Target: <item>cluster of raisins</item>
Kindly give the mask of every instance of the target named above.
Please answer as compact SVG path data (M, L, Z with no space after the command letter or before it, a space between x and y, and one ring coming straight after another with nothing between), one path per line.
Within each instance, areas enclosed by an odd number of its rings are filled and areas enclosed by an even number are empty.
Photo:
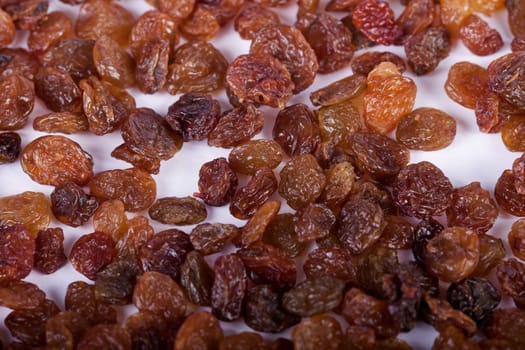
M513 51L493 60L486 68L466 61L452 64L443 89L453 101L473 111L480 131L500 134L507 149L525 153L525 1L516 0L402 0L404 7L397 18L390 3L383 0L298 0L296 23L284 24L279 12L290 0L146 0L149 11L136 15L117 0L60 0L79 11L75 21L66 11L49 11L58 1L38 0L0 0L0 172L18 164L28 180L51 190L29 191L0 197L0 305L11 310L3 322L9 334L7 349L270 349L412 349L399 335L413 330L418 322L429 323L438 333L432 349L520 349L525 345L525 219L516 220L508 233L509 259L502 239L491 231L501 211L525 218L525 155L520 156L497 180L493 196L476 181L457 188L439 167L428 161L410 162L410 150L433 151L448 147L456 137L457 119L436 107L416 107L417 86L414 77L433 73L459 41L476 56L492 55L504 47L503 38L479 14L489 15L507 8ZM181 196L157 196L172 184L158 181L162 162L177 162L176 153L201 142L229 153L203 163L194 181L198 191ZM69 264L85 280L69 281L63 300L54 300L28 278L33 269L46 276ZM229 60L209 41L221 36L229 22L241 38L252 41L247 52ZM115 148L95 150L132 165L125 169L108 169L85 149L81 140L121 136ZM163 114L137 103L134 97L166 92L173 95ZM335 72L350 67L352 74L319 88L310 89L317 75ZM401 45L407 59L389 51L358 52L373 45ZM220 206L243 224L211 221ZM240 320L252 330L229 335L224 324ZM291 328L291 339L266 340L260 333L280 333ZM34 130L45 134L30 140L23 129L31 121ZM295 99L308 88L312 107ZM125 305L134 305L134 311L123 319L119 316ZM504 297L512 299L515 307L497 308ZM79 227L83 234L73 238L69 231ZM252 139L263 131L268 139Z

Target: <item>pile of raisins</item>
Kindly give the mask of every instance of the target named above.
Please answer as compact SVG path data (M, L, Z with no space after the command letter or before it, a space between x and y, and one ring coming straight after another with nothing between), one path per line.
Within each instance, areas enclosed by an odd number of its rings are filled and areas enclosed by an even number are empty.
M425 344L433 349L525 349L525 218L525 198L525 0L326 0L145 0L132 5L114 0L0 0L0 306L7 308L0 348L13 349L313 349L409 349L424 322L436 330ZM499 134L507 151L524 153L513 157L491 188L478 178L464 184L450 177L421 151L440 151L458 142L456 132L467 124L485 134ZM427 90L429 84L463 109L461 117L428 101L417 101L418 89ZM513 42L507 43L486 17L506 13ZM461 48L478 62L450 62L447 57ZM225 37L248 44L243 52L221 43ZM338 72L336 81L327 81L324 74ZM439 73L446 81L428 80Z

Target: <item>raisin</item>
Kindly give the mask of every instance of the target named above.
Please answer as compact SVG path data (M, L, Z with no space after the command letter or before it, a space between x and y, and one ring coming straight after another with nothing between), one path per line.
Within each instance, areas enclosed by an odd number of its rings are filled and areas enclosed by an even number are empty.
M127 91L114 85L91 76L87 79L80 81L79 85L83 93L83 109L88 121L90 131L97 135L101 135L112 132L122 125L135 108L135 100Z
M417 87L413 80L400 74L394 64L389 62L382 62L371 71L367 78L367 89L363 98L364 106L364 118L367 125L372 129L379 133L386 134L393 130L397 125L402 117L407 114L412 110L415 100Z
M460 0L440 0L440 19L452 36L457 37L459 29L461 24L472 12L471 1L467 2Z
M438 215L444 212L451 204L453 188L449 180L440 169L431 163L423 160L422 162L411 164L401 170L393 184L393 197L397 206L407 215L421 218L433 215Z
M516 190L519 194L525 194L525 155L522 154L520 157L515 160L514 161L512 167L512 172L515 178L514 183Z
M280 20L278 14L267 8L267 7L256 4L251 4L240 11L234 22L234 28L239 34L242 39L249 40L253 40L255 37L257 32L265 26L269 24L279 24Z
M510 47L511 45L511 49L513 52L520 51L525 51L525 33L523 34L522 34L515 36L511 42Z
M475 270L472 274L472 276L482 277L487 275L490 271L500 263L506 255L506 252L502 240L487 234L478 234L479 239L480 257L478 264Z
M207 93L215 91L223 87L228 63L223 54L210 43L202 42L190 42L182 45L175 51L173 59L170 61L167 85L168 92L173 95L179 93Z
M391 52L385 51L387 52L368 52L364 53L357 57L352 60L351 67L354 74L364 75L366 76L379 64L383 62L389 62L394 63L397 67L399 72L402 73L406 70L406 66L403 59L399 56Z
M340 348L343 342L341 326L337 320L331 316L327 315L317 315L310 318L302 320L299 324L292 329L292 335L291 335L294 346L295 349L313 350L317 349L336 350Z
M250 47L250 53L262 53L269 54L276 58L284 64L289 72L294 85L293 93L297 94L310 86L313 82L319 66L317 59L316 54L301 32L297 28L279 24L270 24L258 30L255 34Z
M59 11L49 13L37 22L35 28L31 31L27 40L27 45L30 51L35 52L42 52L47 50L53 44L67 37L73 36L73 24L70 18L63 12Z
M195 249L204 255L207 255L219 252L226 246L226 244L240 235L240 230L235 225L218 223L204 223L196 226L190 233L190 239L192 244Z
M350 11L361 1L357 0L331 0L326 6L326 11Z
M119 325L115 324L99 324L87 329L82 338L77 345L77 349L84 350L98 348L125 349L131 349L131 338L127 331Z
M264 243L269 244L279 249L292 258L296 257L302 253L307 247L307 243L300 242L294 227L294 216L289 213L283 213L275 216L267 225L263 235L262 240Z
M350 32L352 36L352 44L355 48L356 51L359 50L368 48L376 46L377 44L369 39L353 24L352 19L352 15L350 14L341 19L341 21L344 25Z
M398 210L394 205L393 199L388 189L379 183L375 182L363 178L354 182L353 186L352 186L349 199L356 199L354 198L369 200L377 204L381 207L385 215L393 214L397 214Z
M113 260L115 253L115 244L111 237L104 233L98 232L95 232L83 235L75 242L70 252L69 259L74 268L83 275L92 280L96 279L96 274Z
M141 312L148 311L167 321L178 321L189 315L193 311L194 307L185 297L183 289L170 277L161 273L153 271L148 271L141 275L138 279L134 289L132 299L133 303Z
M240 56L230 63L226 72L226 84L231 89L232 93L238 97L240 102L249 102L262 104L274 107L284 108L294 89L294 84L288 71L285 65L271 55L263 53L253 53Z
M326 173L326 185L318 200L319 203L323 203L335 213L337 214L347 199L353 186L356 176L353 165L349 162L343 161L344 162L337 163L331 166Z
M281 298L280 294L274 291L270 285L258 285L249 289L246 294L244 320L249 327L260 332L274 333L278 333L298 323L301 318L288 313L281 305Z
M35 240L34 267L41 272L47 274L53 273L66 264L67 258L64 252L64 245L63 247L64 235L61 228L48 228L50 229L43 230L39 232Z
M240 332L242 333L225 336L223 340L219 344L218 350L240 350L244 349L263 350L267 350L267 347L265 343L264 339L260 334L251 332Z
M38 71L35 77L35 91L37 96L41 98L46 106L53 111L58 112L80 112L82 107L82 101L81 90L68 73L51 67L47 67Z
M166 118L171 128L182 135L184 141L195 141L205 139L215 126L219 118L220 112L220 106L217 100L213 99L210 95L205 95L194 93L189 93L181 96L178 101L170 106Z
M427 243L444 229L444 226L434 219L429 217L420 221L415 228L414 235L414 240L412 248L413 254L416 261L420 263L424 263L425 256L426 252L426 247Z
M357 282L361 289L375 297L390 301L395 301L398 297L396 287L391 278L400 271L399 262L395 250L377 246L373 246L364 256L357 270Z
M280 181L278 189L279 194L285 199L290 207L297 210L315 201L321 194L325 186L326 178L323 171L317 162L314 156L310 154L304 154L293 157L290 161L285 164L280 173Z
M205 220L207 216L206 206L194 198L190 197L184 197L180 198L176 197L164 197L156 200L148 210L150 217L154 220L164 224L179 225L190 225L197 224Z
M518 35L525 32L525 22L524 20L525 8L524 4L520 1L516 0L508 0L504 2L508 12L508 19L510 30L514 35Z
M173 350L209 349L217 348L217 344L221 342L224 337L224 335L218 320L210 313L206 311L202 311L190 315L182 324L177 333Z
M503 47L503 41L501 36L498 31L489 27L487 23L478 16L473 14L467 17L461 24L459 32L460 37L466 47L472 52L477 55L484 56L492 54L496 52Z
M198 185L199 193L194 193L194 196L203 200L207 204L213 206L221 206L227 204L232 198L237 188L238 179L236 174L230 167L227 161L224 157L220 157L208 162L204 163L199 170L199 176Z
M128 229L127 218L125 212L124 203L119 200L107 200L99 205L93 216L93 224L95 231L106 233L112 237L113 237L116 242Z
M118 256L129 256L138 259L139 257L139 253L143 246L152 238L154 231L145 217L141 216L137 216L127 221L127 229L117 242L116 247L118 252Z
M349 64L352 58L354 52L354 48L352 44L352 34L341 21L327 14L323 13L316 16L304 32L304 36L309 43L316 54L319 66L318 72L324 74L333 72L343 68Z
M49 133L56 133L71 134L83 132L89 130L89 124L85 115L78 113L69 113L49 113L36 117L33 121L33 128L38 131Z
M417 75L425 75L435 70L441 61L449 55L451 48L451 39L448 31L443 27L430 27L425 30L412 36L405 42L404 47L407 58L408 64L412 70Z
M337 247L332 247L328 248L317 248L309 253L303 265L303 269L308 279L314 280L323 276L330 276L346 282L352 282L356 281L357 266L357 262L347 249Z
M136 21L131 29L128 41L132 55L136 58L142 46L148 41L166 40L169 41L170 50L173 50L176 46L179 40L179 35L176 30L177 24L174 18L167 14L156 10L151 10L143 13Z
M516 191L515 184L515 177L511 170L506 169L501 174L496 183L494 191L494 195L497 202L501 209L506 212L516 216L525 216L525 203L524 201L525 195L520 194Z
M3 133L0 133L0 164L10 163L14 163L18 158L21 152L21 139L20 135L14 132L7 132Z
M120 44L125 44L135 20L133 14L127 10L120 4L112 1L97 0L82 3L76 22L75 31L80 38L96 40L106 35L117 41Z
M9 313L5 320L5 326L10 331L11 335L28 345L33 346L43 346L46 342L46 337L45 326L48 319L60 312L60 310L54 302L46 299L39 305L34 308L25 310L16 310Z
M96 299L104 303L115 305L125 305L131 303L133 290L137 277L143 272L135 259L131 257L120 257L117 258L97 273L96 276L94 290L94 294Z
M260 169L267 167L274 170L281 162L283 157L283 151L277 142L273 140L259 139L261 140L251 140L236 147L229 153L228 160L230 166L235 172L248 175L253 175Z
M454 101L467 108L473 109L475 108L477 99L488 90L488 73L486 69L480 66L470 62L457 62L450 67L445 85L445 90L448 96Z
M168 320L168 321L149 311L139 311L127 317L125 324L125 328L131 336L132 344L132 349L161 349L173 347L174 340L176 335L176 329L181 325L179 321Z
M491 62L488 67L488 85L490 90L498 94L503 99L513 105L518 109L525 110L525 94L521 88L525 82L525 69L523 68L525 60L525 52L517 51L519 52L510 53L500 57Z
M8 13L0 9L0 28L1 28L0 32L2 33L0 36L0 47L5 47L9 45L15 39L16 31L15 25L12 19Z
M112 151L111 154L112 157L129 163L135 167L145 171L151 174L158 174L160 170L160 158L149 157L142 154L138 153L131 149L128 145L124 143L119 146Z
M46 346L49 348L65 349L70 350L74 349L76 344L80 339L88 325L88 321L79 313L71 311L61 311L48 319L45 325Z
M57 69L69 74L74 81L78 83L81 79L85 79L92 75L96 74L96 70L93 58L93 49L95 42L92 40L86 40L71 38L64 38L51 46L43 55L41 59L44 66Z
M401 36L402 32L400 27L396 24L394 14L388 2L380 0L367 0L359 2L352 12L352 21L356 28L370 40L381 45L391 45Z
M409 249L412 247L414 238L414 226L406 219L400 216L386 215L384 218L385 225L378 243L381 246L393 249Z
M294 348L293 342L289 339L283 338L277 338L269 344L269 350L293 350Z
M136 67L135 68L135 79L139 88L143 93L152 94L160 90L165 84L167 80L169 55L169 40L151 40L145 42L135 54Z
M203 1L199 1L199 5L211 12L218 22L221 27L225 26L231 20L235 17L243 5L245 0L205 0Z
M28 118L34 107L35 99L35 90L32 85L32 82L24 77L17 74L13 74L3 78L0 84L0 130L14 130L23 128L27 122Z
M129 87L134 85L135 81L134 72L135 68L135 64L132 57L124 50L119 45L115 40L107 36L103 36L97 40L93 48L93 59L97 72L102 79L120 87Z
M75 227L82 225L91 218L98 206L98 202L96 197L87 195L80 186L72 182L68 182L56 187L50 195L52 209L53 213L58 220L70 226Z
M509 151L514 152L525 152L525 143L523 137L525 130L525 119L521 116L511 116L509 120L504 124L501 130L501 137L504 144Z
M218 147L228 148L237 146L251 139L256 134L263 130L264 122L264 114L251 103L246 103L232 109L223 113L214 129L208 134L208 145Z
M402 118L399 123L396 130L396 139L408 148L414 150L432 151L441 149L446 147L452 143L456 135L456 120L452 117L444 112L434 108L422 107L414 110Z
M242 259L236 254L229 254L218 257L214 265L215 279L211 291L211 306L213 314L220 320L231 321L238 319L241 315L243 301L248 280L245 268Z
M439 334L435 339L432 346L432 350L440 349L445 350L461 349L464 350L475 350L479 349L478 345L471 339L467 338L457 327L451 325L441 330Z
M169 229L156 234L144 245L140 251L140 262L144 271L156 271L169 276L175 280L179 280L181 267L187 255L193 248L189 236L185 233L176 229Z
M15 310L22 310L33 309L43 303L45 299L45 294L39 287L32 283L16 279L16 276L15 279L3 279L0 283L0 306Z
M414 1L410 1L396 21L396 22L403 34L400 39L403 41L407 39L412 35L416 34L424 30L433 24L436 16L439 16L439 13L435 13L435 3L431 0L418 0Z
M32 54L21 48L5 48L0 50L0 77L5 78L13 74L17 74L33 81L35 76L39 70L40 64L37 58Z
M309 242L329 235L336 222L336 218L332 211L325 205L321 204L312 203L303 208L296 211L294 218L294 228L299 242Z
M181 1L175 0L155 0L155 4L159 9L161 11L167 14L171 17L175 19L180 20L184 19L190 16L194 8L196 0L185 0Z
M497 266L496 271L497 277L501 287L501 291L506 295L511 296L517 307L523 308L525 305L524 285L525 281L525 265L514 258L510 258L510 259L503 261Z
M295 285L297 273L297 268L295 262L280 250L264 243L258 242L244 248L240 249L238 253L243 262L249 277L257 284L269 284L279 291L291 289Z
M216 17L211 9L198 3L192 14L179 25L179 29L182 35L189 41L206 41L210 40L216 36L220 29L219 19Z
M21 279L26 277L31 271L33 265L35 250L35 241L28 230L22 225L15 225L11 226L0 226L0 259L1 263L0 274L0 279Z
M520 259L525 260L524 242L523 242L525 230L524 232L524 224L525 220L522 219L515 221L512 225L511 229L507 236L508 236L508 242L510 247L513 254Z
M433 274L444 281L453 282L457 282L469 276L475 269L480 258L479 239L476 233L468 228L456 226L446 228L428 241L424 258L424 262L427 269Z
M472 7L473 11L477 12L481 12L489 16L493 13L494 13L498 10L504 7L505 0L492 0L488 1L482 0L473 0L470 4Z
M493 310L497 307L501 299L501 297L495 286L487 279L474 277L472 278L468 278L457 283L453 283L448 287L446 297L447 301L455 308L461 311L478 323L482 322L486 318L491 315Z
M241 233L238 240L240 244L240 246L245 247L256 242L261 241L266 228L271 221L277 216L281 205L281 201L269 200L264 203L257 209L253 215L241 229Z
M301 154L312 153L316 148L321 139L319 127L317 119L311 110L305 104L295 104L282 109L277 115L272 132L273 138L282 148L285 153L290 156L296 156Z
M127 211L141 211L146 209L154 202L156 195L156 185L155 181L151 175L137 168L131 168L127 169L117 169L104 171L95 175L89 184L91 194L95 195L100 201L111 199L118 199L122 201Z
M366 86L366 76L359 74L354 74L336 81L320 89L315 91L310 94L310 100L314 106L324 106L337 105L342 102L353 98L363 92Z
M272 170L268 168L262 168L257 171L244 187L238 188L235 192L230 203L230 213L235 217L241 219L247 219L253 216L259 207L261 207L277 189L277 180Z
M35 27L39 20L45 16L47 12L49 5L49 1L45 0L26 0L24 1L17 2L13 4L5 6L4 9L11 17L14 22L17 29L27 30L31 30Z
M45 230L49 225L52 219L52 215L51 206L46 196L40 192L35 192L27 191L22 193L0 198L0 227L18 224L24 225L25 227L34 238L40 230Z
M447 210L447 222L449 226L462 226L467 227L481 233L487 232L493 225L498 215L499 211L494 201L487 190L481 188L479 182L474 182L465 186L454 189L452 196L452 201L450 206Z
M211 291L214 279L214 272L208 265L203 256L198 251L192 251L187 254L184 262L181 267L181 285L185 288L190 301L201 306L209 306L211 303Z

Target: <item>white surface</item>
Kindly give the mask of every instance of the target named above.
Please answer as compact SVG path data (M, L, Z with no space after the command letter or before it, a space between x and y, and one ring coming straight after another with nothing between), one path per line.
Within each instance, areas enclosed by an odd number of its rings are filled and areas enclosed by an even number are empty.
M457 135L452 145L443 150L432 152L411 152L411 163L428 159L443 170L454 186L462 186L474 181L480 181L482 187L492 192L497 179L503 170L511 167L512 161L520 155L510 152L504 147L499 134L483 134L478 131L473 111L464 108L449 99L443 89L449 67L457 61L470 61L486 67L491 60L509 51L511 36L506 23L506 12L502 11L487 20L504 37L505 45L496 55L484 57L473 56L459 41L455 43L449 57L440 63L436 71L423 77L415 77L409 72L405 73L416 81L418 91L415 107L436 107L455 117L457 121ZM208 147L206 142L185 143L181 151L168 161L162 162L160 174L155 176L158 187L158 197L190 195L197 190L197 176L201 164L220 156L227 156L230 150ZM84 149L94 157L94 172L116 168L129 168L130 164L110 158L111 151L123 141L118 131L112 134L99 137L87 133L68 136L80 143ZM62 307L67 284L75 280L87 280L68 264L57 272L48 276L33 271L27 280L37 283L53 299ZM33 183L17 163L0 166L0 196L12 195L28 190L39 191L49 194L54 188ZM225 56L230 63L238 54L248 53L250 42L240 39L231 22L212 42ZM179 99L164 92L153 95L144 95L132 89L138 107L150 107L165 116L169 105ZM430 348L436 333L430 326L422 324L410 333L401 335L416 349ZM294 96L288 104L303 102L312 107L308 99L309 93L335 80L351 74L350 67L331 74L318 76L313 85L299 96ZM50 225L64 228L66 255L74 242L80 235L93 231L89 224L75 229L55 222ZM26 128L19 131L24 146L41 133L31 130L32 119L48 111L39 103L32 113ZM209 207L208 222L229 222L242 225L242 221L231 218L226 206L221 208ZM499 237L505 237L514 218L502 213L490 233ZM267 120L264 131L255 138L269 138L277 110L263 107ZM137 15L151 7L143 1L130 0L119 2ZM291 5L278 10L283 23L292 25L295 19L296 5ZM62 4L57 0L51 0L50 11L61 9L74 16L78 8ZM239 321L231 324L222 323L227 334L244 327ZM372 49L379 51L389 50L404 57L403 48L394 46L386 48L379 46ZM223 92L214 95L221 102L222 110L230 108ZM152 222L157 232L168 226ZM401 8L396 0L392 2L398 16ZM1 337L8 337L8 332L2 327ZM9 311L0 309L0 318ZM182 227L183 231L190 232L191 227ZM279 335L264 335L270 339ZM289 210L284 205L282 211ZM22 45L20 39L17 44Z

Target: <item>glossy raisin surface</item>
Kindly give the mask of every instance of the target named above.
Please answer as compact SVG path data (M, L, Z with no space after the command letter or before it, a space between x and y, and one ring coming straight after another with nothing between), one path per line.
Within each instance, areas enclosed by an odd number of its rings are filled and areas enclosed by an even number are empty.
M207 216L207 211L205 205L192 197L164 197L156 200L151 206L148 211L149 214L152 219L165 224L180 225L190 225L197 224L205 220Z
M64 245L63 247L64 235L61 228L48 228L50 229L43 230L39 232L35 240L34 268L46 274L51 274L66 264L67 258L64 252Z
M0 164L11 163L15 162L18 158L20 154L22 149L21 144L21 139L20 135L14 132L7 132L3 133L0 133Z
M111 237L102 232L93 232L95 233L86 234L82 236L76 241L71 250L69 257L70 262L76 270L88 278L92 280L96 279L96 274L113 260L115 253L115 244Z

